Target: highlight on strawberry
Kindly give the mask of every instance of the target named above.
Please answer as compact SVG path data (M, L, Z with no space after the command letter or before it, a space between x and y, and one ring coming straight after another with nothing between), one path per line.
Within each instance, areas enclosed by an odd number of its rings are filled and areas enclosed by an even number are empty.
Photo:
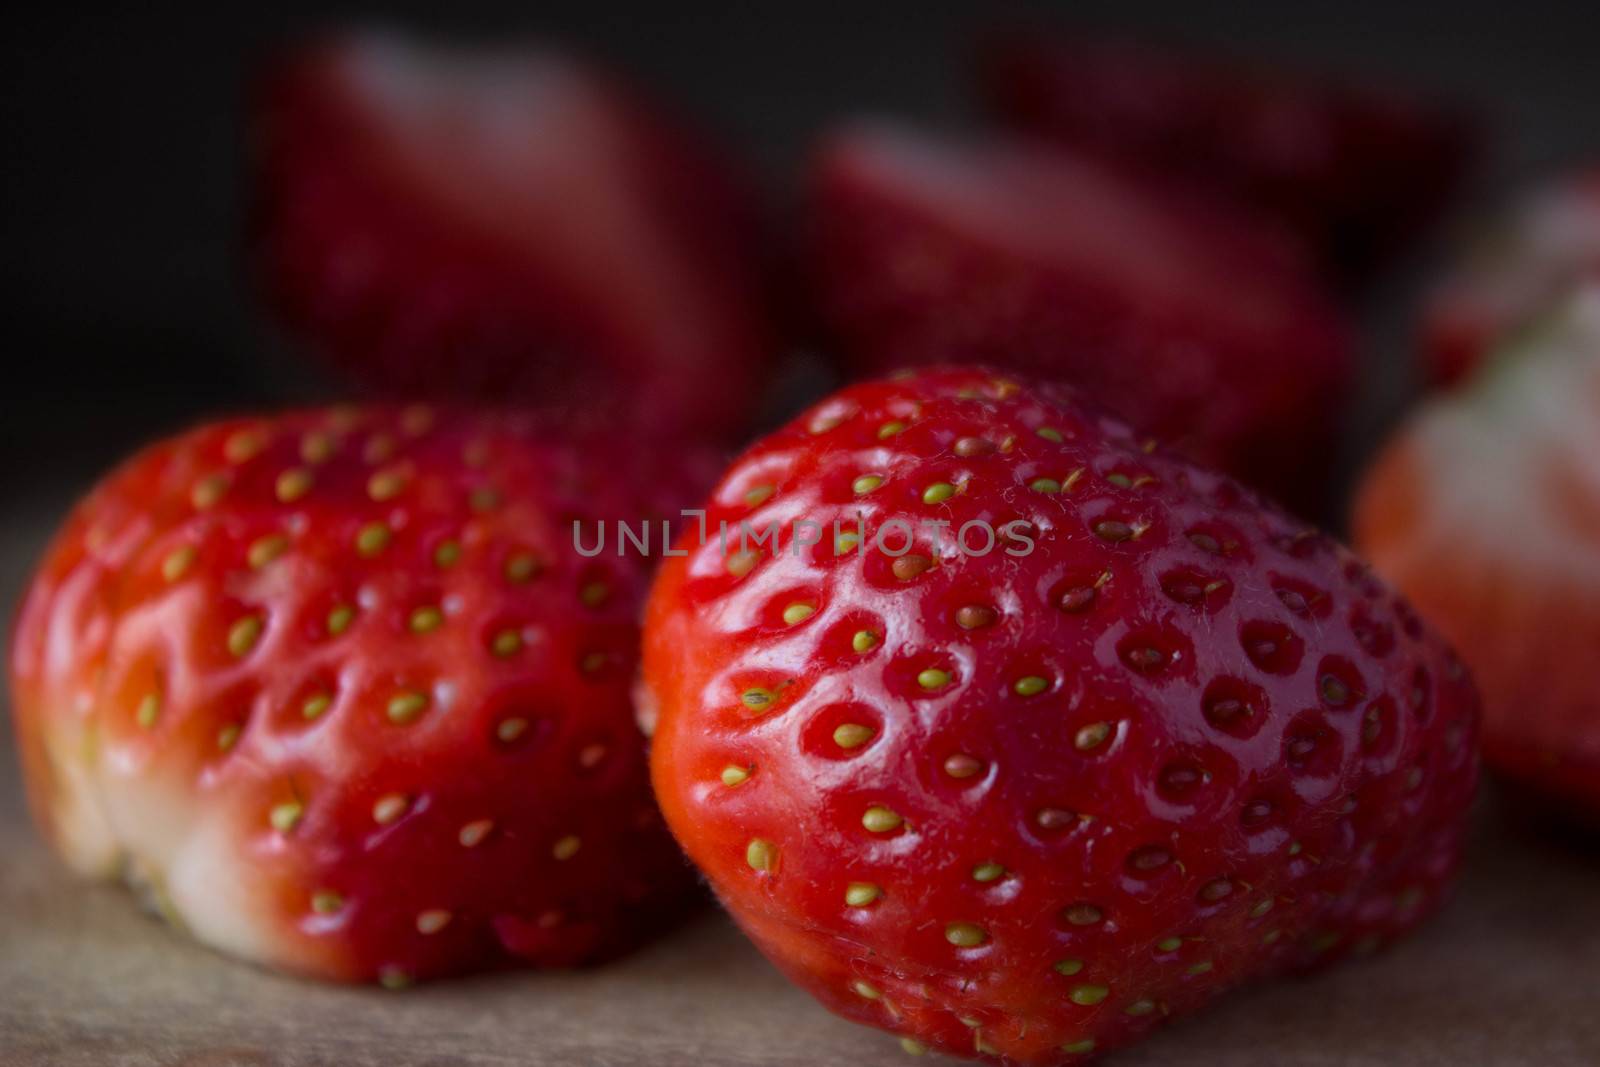
M973 367L942 367L848 387L750 447L705 503L708 525L779 524L778 544L738 553L688 537L658 573L645 618L644 684L656 718L651 769L666 821L738 923L783 972L840 1015L899 1034L904 1046L1008 1063L1057 1064L1122 1047L1245 982L1369 953L1410 932L1444 901L1458 865L1477 776L1477 699L1471 680L1441 639L1351 553L1226 477L1170 452L1066 387ZM801 543L797 518L845 532ZM881 550L876 534L892 525L900 532Z
M688 450L652 461L601 439L554 438L527 418L374 407L316 410L215 422L148 447L109 475L71 514L44 558L23 603L10 654L12 696L29 798L48 839L78 873L133 882L154 909L207 945L259 963L324 978L396 984L493 967L571 965L613 956L666 926L693 897L692 877L655 810L631 695L648 565L636 557L582 558L572 550L571 522L672 513L703 486Z
M318 39L286 54L263 81L256 100L254 257L266 292L283 323L308 345L381 394L519 401L548 408L577 408L647 427L733 433L745 428L771 352L755 204L740 175L691 131L617 76L574 55L535 44L478 48L432 44L386 32L370 31Z
M1482 686L1485 704L1483 749L1488 766L1580 821L1600 822L1600 693L1592 663L1600 642L1600 281L1582 283L1501 346L1458 388L1434 398L1409 418L1368 472L1356 500L1352 524L1358 546L1456 645Z

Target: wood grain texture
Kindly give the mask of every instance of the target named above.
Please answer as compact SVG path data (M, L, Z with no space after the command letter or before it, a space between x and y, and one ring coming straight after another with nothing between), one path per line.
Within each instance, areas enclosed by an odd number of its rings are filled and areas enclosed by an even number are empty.
M803 1067L913 1063L892 1037L833 1018L783 979L714 911L637 955L608 968L569 974L516 974L438 984L398 993L320 985L279 977L214 955L139 912L131 896L117 888L75 882L40 843L24 815L9 722L0 719L0 1066L23 1067L415 1067L518 1065L589 1067ZM1111 1061L1118 1067L1184 1062L1226 1067L1371 1067L1487 1064L1550 1067L1600 1063L1600 838L1537 833L1491 794L1481 807L1476 845L1457 900L1416 938L1378 957L1311 979L1241 991L1204 1017L1179 1024ZM0 526L0 597L11 604L48 524L37 520Z

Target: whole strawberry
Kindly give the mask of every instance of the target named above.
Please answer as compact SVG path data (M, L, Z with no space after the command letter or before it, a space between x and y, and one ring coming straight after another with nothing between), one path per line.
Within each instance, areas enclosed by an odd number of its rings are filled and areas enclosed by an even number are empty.
M610 75L571 55L535 47L472 50L431 46L371 31L313 42L285 57L262 87L257 102L256 255L271 301L291 329L356 377L389 394L516 398L548 408L576 407L655 426L732 432L748 420L768 352L751 197L714 154Z
M1516 333L1558 308L1576 283L1600 281L1600 167L1591 167L1528 191L1480 233L1461 263L1436 287L1428 303L1423 325L1423 353L1429 378L1447 385L1466 380L1491 351L1514 342Z
M1343 321L1302 265L1272 233L1224 206L1115 170L1091 156L1017 142L944 140L877 124L841 131L826 142L813 170L815 272L822 312L855 368L868 373L938 362L983 362L1078 382L1109 407L1207 463L1220 466L1304 509L1314 509L1353 367Z
M1017 128L1204 187L1280 222L1302 236L1331 270L1349 282L1359 282L1422 235L1463 183L1477 149L1477 122L1456 107L1384 85L1363 83L1145 41L1032 32L996 36L981 55L980 83L992 110Z
M631 519L674 506L683 475L646 468L625 449L599 441L563 444L509 417L468 417L415 408L313 411L211 424L150 447L113 473L74 511L45 557L21 608L10 659L15 716L32 808L67 863L88 876L129 876L164 915L208 945L273 966L329 978L399 982L509 964L568 965L616 953L661 926L685 901L692 881L651 800L643 745L630 700L646 571L639 556L583 558L574 549L574 520Z
M984 369L948 368L847 388L750 449L707 503L707 540L663 565L647 611L644 676L658 719L652 773L667 822L743 928L787 974L840 1014L902 1034L906 1045L1007 1062L1053 1063L1122 1046L1245 980L1372 950L1407 931L1438 907L1455 870L1476 775L1476 703L1471 683L1438 639L1352 555L1220 476L1171 455L1061 388L1002 378Z
M1417 410L1365 475L1351 521L1357 545L1449 638L1481 684L1484 700L1483 758L1492 769L1552 801L1555 810L1600 824L1600 688L1593 659L1600 646L1600 280L1576 290L1502 347L1468 381Z

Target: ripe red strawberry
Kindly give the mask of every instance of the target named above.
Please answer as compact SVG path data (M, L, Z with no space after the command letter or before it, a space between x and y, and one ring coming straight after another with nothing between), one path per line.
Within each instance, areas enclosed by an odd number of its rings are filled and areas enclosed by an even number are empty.
M767 351L758 268L750 246L753 211L744 190L704 147L615 81L571 56L538 49L489 51L431 48L388 35L368 34L320 42L291 55L264 87L258 107L258 258L273 301L287 324L357 376L390 393L515 397L553 407L574 406L658 425L729 430L746 423Z
M1125 417L1202 459L1305 507L1319 489L1352 367L1342 320L1281 244L1257 226L1221 207L1118 172L1091 157L1016 143L956 143L887 127L862 127L835 135L822 149L814 171L816 270L823 310L857 367L872 372L932 362L987 362L1078 382Z
M1465 261L1437 288L1428 307L1424 324L1424 354L1431 379L1447 385L1467 378L1486 354L1513 333L1556 305L1575 282L1585 278L1600 279L1600 172L1599 168L1571 175L1525 194L1506 215L1480 236Z
M655 811L630 696L646 570L640 557L582 559L573 549L574 518L638 518L657 502L671 506L673 474L653 474L615 446L560 444L511 419L439 415L419 409L309 412L212 424L150 447L115 472L75 510L46 556L23 605L10 658L15 714L32 806L48 835L75 870L98 877L126 874L173 921L207 944L258 962L323 977L393 983L507 964L566 965L614 954L661 926L685 901L692 878Z
M666 820L741 925L780 968L837 1012L948 1052L1015 1063L1052 1063L1121 1046L1242 981L1370 950L1407 931L1437 907L1455 869L1476 774L1475 692L1444 646L1349 553L1221 476L1152 446L1063 387L1012 382L974 368L946 368L848 388L756 445L734 465L708 503L709 542L663 564L646 613L645 679L658 716L651 769ZM746 519L758 533L780 523L779 546L721 552L715 530Z
M1355 508L1353 526L1358 543L1374 562L1454 642L1482 685L1485 703L1484 752L1490 767L1594 820L1600 820L1600 696L1593 661L1600 644L1600 288L1591 284L1463 386L1419 409L1368 473Z
M1356 278L1398 253L1435 219L1461 183L1475 150L1475 125L1455 108L1388 88L1357 84L1148 43L1032 33L998 37L981 57L980 82L993 110L1017 127L1210 188L1254 210L1271 214L1303 236L1338 273Z

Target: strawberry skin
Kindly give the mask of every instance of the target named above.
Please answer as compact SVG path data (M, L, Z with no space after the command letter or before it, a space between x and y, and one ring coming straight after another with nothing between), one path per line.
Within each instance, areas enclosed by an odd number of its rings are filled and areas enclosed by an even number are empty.
M857 368L872 373L935 362L984 362L1077 382L1134 423L1298 506L1311 505L1353 370L1346 331L1339 315L1279 239L1223 206L1120 172L1089 156L1017 142L959 143L880 124L844 130L825 142L812 173L816 275L823 312Z
M993 111L1016 127L1158 173L1187 180L1277 219L1303 237L1337 274L1355 281L1404 249L1438 216L1464 178L1477 148L1475 123L1456 109L1380 86L1360 85L1143 42L1032 33L997 37L980 57L980 85Z
M1119 1047L1246 980L1372 950L1407 931L1437 908L1456 867L1477 767L1475 690L1441 642L1350 553L1220 476L1153 445L1067 390L972 368L939 368L848 388L754 446L730 469L706 506L708 527L781 524L779 551L690 543L659 572L647 610L644 671L656 719L651 771L667 822L741 926L779 967L837 1013L902 1035L906 1044L999 1062L1058 1063ZM865 553L833 538L831 523L853 532L860 516ZM982 535L980 520L1000 535L989 555ZM937 544L925 520L948 521Z
M416 408L309 411L211 424L152 446L115 471L73 512L47 553L22 605L9 660L16 721L32 809L67 863L90 877L127 876L173 922L211 946L268 965L328 978L396 983L504 965L567 965L613 955L662 926L691 896L692 878L656 813L630 694L647 569L641 557L580 557L573 547L574 518L636 518L677 505L687 474L651 471L606 441L564 443L511 416L471 417Z
M471 51L423 46L389 34L369 33L321 41L289 55L268 77L258 97L256 255L270 299L287 325L351 374L389 394L515 398L549 407L576 407L677 429L733 431L748 419L770 343L762 311L761 271L752 246L753 203L734 176L703 146L613 79L569 55L540 49Z
M1504 216L1494 221L1479 237L1457 268L1437 286L1428 303L1423 326L1423 351L1428 375L1434 383L1451 385L1467 379L1489 351L1560 302L1574 284L1586 279L1600 279L1600 169L1591 169L1563 177L1524 194Z
M1600 284L1589 284L1500 352L1467 383L1425 405L1405 425L1366 475L1351 523L1362 551L1451 639L1481 684L1484 698L1484 755L1491 768L1556 802L1566 812L1600 822L1600 685L1596 684L1593 660L1600 643Z

